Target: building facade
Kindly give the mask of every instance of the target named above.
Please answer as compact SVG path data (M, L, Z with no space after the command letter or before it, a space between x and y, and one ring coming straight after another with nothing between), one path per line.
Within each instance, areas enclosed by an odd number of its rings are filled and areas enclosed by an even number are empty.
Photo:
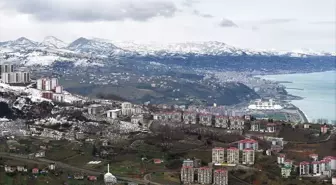
M225 155L225 149L221 147L215 147L217 148L213 148L212 151L212 163L215 164L221 164L225 162L224 155L225 157L224 153Z
M184 184L189 184L194 183L194 168L189 166L183 166L181 169L181 182Z
M198 177L197 175L198 183L201 184L211 184L212 182L212 168L208 167L202 167L198 169L198 175L197 173Z
M300 176L303 175L309 175L310 173L310 163L305 161L301 162L300 161L299 168L299 172Z
M10 72L8 73L2 73L1 76L1 80L3 83L10 84L22 84L29 83L30 81L30 74L27 72Z
M234 147L231 147L227 149L227 163L230 164L239 164L239 149Z
M244 128L244 119L239 117L231 117L229 118L230 122L230 129L235 130L243 130Z
M258 150L258 142L256 140L250 139L243 139L245 140L241 140L238 142L238 146L239 150L250 149L250 148L254 150Z
M228 173L226 169L218 169L214 171L213 178L213 184L216 185L228 185Z
M183 115L183 120L185 124L197 124L197 114L193 112L184 112Z
M228 128L229 120L230 119L226 116L216 116L215 119L215 127L220 128Z
M255 162L255 152L254 150L250 148L247 148L243 150L242 155L242 164L244 164L253 165Z
M200 114L199 117L199 122L201 125L208 126L212 126L213 115L209 114Z

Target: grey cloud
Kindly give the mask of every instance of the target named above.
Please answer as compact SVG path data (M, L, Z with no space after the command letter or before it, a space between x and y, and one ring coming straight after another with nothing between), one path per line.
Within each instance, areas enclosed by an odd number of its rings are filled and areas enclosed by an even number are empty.
M295 19L268 19L266 20L260 21L260 24L279 24L293 22L297 20Z
M210 14L201 13L200 11L196 10L194 10L193 13L195 15L206 18L213 18L214 16Z
M237 27L239 26L232 21L228 19L224 18L223 18L221 22L220 21L219 26L224 27Z
M172 17L177 11L175 4L169 1L163 0L145 0L139 1L127 0L123 0L118 3L111 3L107 0L0 0L4 3L2 8L13 9L20 13L28 14L41 21L79 21L83 22L106 21L116 21L128 19L139 21L145 21L154 17L162 16L163 17Z

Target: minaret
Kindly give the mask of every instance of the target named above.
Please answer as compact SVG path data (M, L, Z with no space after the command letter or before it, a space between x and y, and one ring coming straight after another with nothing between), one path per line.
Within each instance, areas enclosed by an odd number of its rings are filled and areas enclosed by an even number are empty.
M109 171L109 165L108 163L107 169L107 173L111 173Z

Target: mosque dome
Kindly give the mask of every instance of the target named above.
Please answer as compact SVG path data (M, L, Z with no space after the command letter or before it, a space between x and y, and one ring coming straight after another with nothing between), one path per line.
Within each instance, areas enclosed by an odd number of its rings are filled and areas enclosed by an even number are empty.
M117 180L115 176L111 173L109 171L109 164L108 166L108 172L104 175L104 179L105 185L113 185L117 184Z

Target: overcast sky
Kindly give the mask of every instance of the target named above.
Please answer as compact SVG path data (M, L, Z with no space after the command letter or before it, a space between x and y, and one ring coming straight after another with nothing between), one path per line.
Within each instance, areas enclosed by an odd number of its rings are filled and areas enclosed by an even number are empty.
M0 0L0 41L10 40L23 36L33 40L40 41L46 36L53 35L64 41L69 42L79 37L95 37L119 41L162 42L209 41L219 41L239 47L261 49L291 50L305 48L336 52L336 20L336 0Z

